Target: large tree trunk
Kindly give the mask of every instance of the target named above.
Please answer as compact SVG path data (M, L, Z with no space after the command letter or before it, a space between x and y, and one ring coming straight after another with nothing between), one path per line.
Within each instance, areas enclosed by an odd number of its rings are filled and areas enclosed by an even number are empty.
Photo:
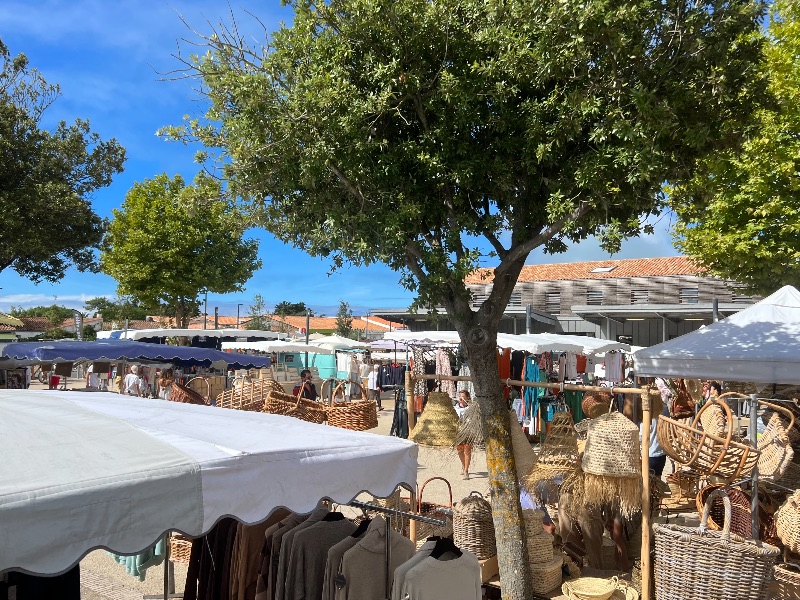
M507 406L502 394L503 389L498 377L497 326L488 327L474 319L456 325L466 349L475 391L475 399L479 402L486 428L486 456L490 487L492 509L497 541L498 560L504 600L526 600L531 598L532 591L525 532L521 511L519 486L512 448Z

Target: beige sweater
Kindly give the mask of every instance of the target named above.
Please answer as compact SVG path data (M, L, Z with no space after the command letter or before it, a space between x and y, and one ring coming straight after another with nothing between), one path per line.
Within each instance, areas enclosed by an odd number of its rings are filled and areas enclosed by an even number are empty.
M280 507L273 512L267 520L259 524L249 526L241 524L237 524L237 533L232 554L232 563L230 575L231 600L255 600L256 587L260 565L260 551L263 544L265 531L270 527L289 515L289 511Z
M462 556L451 560L438 560L430 557L426 557L409 570L405 575L401 597L410 600L482 600L480 565L474 554L464 550Z
M413 557L395 569L393 578L391 600L402 600L402 588L406 573L424 559L428 557L436 545L436 541L432 540L424 543Z
M366 531L359 538L354 538L349 536L332 547L328 552L325 570L322 595L322 600L335 600L336 590L336 580L343 555L374 529L381 529L385 527L385 522L383 518L379 517L375 517L371 521Z
M386 537L385 529L376 528L343 555L339 571L345 577L345 584L340 590L337 586L335 600L373 600L387 598L385 565ZM390 542L391 546L389 571L392 575L397 567L411 558L415 551L414 542L391 530Z

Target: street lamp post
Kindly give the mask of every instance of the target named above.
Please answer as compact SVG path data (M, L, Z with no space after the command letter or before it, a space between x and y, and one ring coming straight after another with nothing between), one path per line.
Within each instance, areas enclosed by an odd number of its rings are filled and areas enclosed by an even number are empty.
M207 305L208 295L208 291L206 288L205 293L204 310L204 314L203 329L205 330L207 327Z
M244 305L242 303L238 303L240 304L237 304L237 320L236 325L237 323L237 329L241 328L240 327L240 307Z

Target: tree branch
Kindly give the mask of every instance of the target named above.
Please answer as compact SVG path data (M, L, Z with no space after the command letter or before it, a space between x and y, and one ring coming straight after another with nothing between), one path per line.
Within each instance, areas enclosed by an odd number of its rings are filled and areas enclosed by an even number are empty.
M366 200L361 191L343 174L333 160L329 160L328 165L348 192L362 203L362 207Z

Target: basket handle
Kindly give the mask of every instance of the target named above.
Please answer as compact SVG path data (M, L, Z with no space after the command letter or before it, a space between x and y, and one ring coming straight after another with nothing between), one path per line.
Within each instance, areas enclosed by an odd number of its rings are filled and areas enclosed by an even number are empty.
M434 480L440 480L444 481L447 486L449 494L449 506L452 507L453 505L453 499L452 488L450 482L446 478L439 476L435 476L428 479L420 486L418 494L418 505L422 505L422 499L423 493L425 488L428 483Z
M707 402L700 408L690 426L694 429L697 429L697 425L700 421L700 416L706 409L715 404L721 406L724 412L727 423L727 433L725 439L725 449L728 447L733 435L733 417L730 408L726 402L718 400L721 396Z
M367 400L366 392L362 384L358 382L354 381L341 381L334 389L331 395L331 406L333 406L333 402L340 390L343 392L344 390L344 386L348 384L352 385L356 385L361 391L361 395L363 400Z
M721 538L726 542L730 540L730 529L732 517L731 512L731 502L724 488L720 488L711 492L706 500L701 521L698 530L701 534L708 530L707 525L711 507L715 496L720 496L723 500L725 514L724 517L724 523Z
M762 400L758 400L759 404L769 407L777 411L783 412L790 420L789 425L785 427L787 431L792 429L795 424L795 416L793 412L785 407Z

